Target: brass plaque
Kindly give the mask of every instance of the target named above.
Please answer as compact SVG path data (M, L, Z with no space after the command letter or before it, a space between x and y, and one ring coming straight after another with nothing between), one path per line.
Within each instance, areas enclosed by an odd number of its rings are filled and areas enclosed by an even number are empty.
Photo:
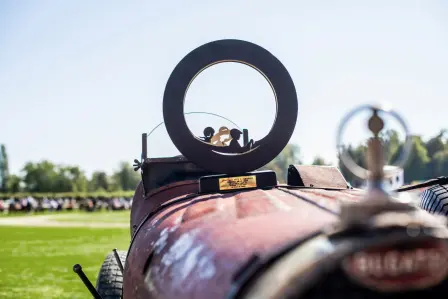
M222 190L245 189L246 188L256 188L257 186L256 180L256 176L243 176L239 177L219 178L219 189Z

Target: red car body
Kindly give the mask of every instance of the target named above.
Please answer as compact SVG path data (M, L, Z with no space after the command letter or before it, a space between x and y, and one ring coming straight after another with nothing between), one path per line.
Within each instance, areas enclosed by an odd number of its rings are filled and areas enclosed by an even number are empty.
M198 182L186 182L181 184L175 183L146 198L137 195L142 193L142 184L138 188L132 209L132 225L141 224L133 231L135 238L129 250L124 273L123 298L225 298L231 287L233 277L255 253L260 256L267 255L279 250L292 242L338 221L338 209L341 201L355 201L360 200L364 192L359 190L292 189L280 186L269 190L256 190L232 192L224 195L220 194L194 195L198 190ZM153 213L152 217L144 218L149 213Z

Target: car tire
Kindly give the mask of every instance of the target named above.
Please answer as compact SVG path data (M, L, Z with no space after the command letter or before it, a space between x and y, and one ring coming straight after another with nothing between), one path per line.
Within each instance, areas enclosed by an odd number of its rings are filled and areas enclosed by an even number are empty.
M103 299L121 299L122 295L123 279L123 275L118 264L113 252L107 255L101 267L97 280L96 285L96 289ZM126 251L117 251L122 264L124 268L127 253Z
M424 191L421 195L420 207L425 210L432 214L436 214L446 216L448 216L448 184L444 185L436 185L429 188Z

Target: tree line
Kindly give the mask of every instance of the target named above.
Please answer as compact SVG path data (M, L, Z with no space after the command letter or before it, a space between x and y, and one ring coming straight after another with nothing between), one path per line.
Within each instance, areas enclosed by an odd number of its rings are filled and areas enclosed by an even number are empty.
M425 141L421 136L412 136L412 151L408 161L404 168L404 179L405 183L409 184L416 181L421 181L448 175L448 142L446 130L441 130L438 134L430 138ZM270 169L276 172L280 182L286 182L288 166L292 164L302 164L300 156L300 147L294 144L288 144L279 156L261 169ZM403 150L404 140L400 140L398 132L391 130L387 130L380 135L382 141L386 160L386 164L392 165L397 161ZM348 145L345 149L357 164L366 168L367 141L358 145ZM360 186L363 182L352 174L343 164L339 158L338 166L345 178L349 182L354 186ZM310 164L315 165L332 165L319 156Z
M0 193L74 193L78 194L83 193L123 193L123 191L134 191L140 179L140 173L134 171L130 163L124 162L120 162L116 171L109 175L103 171L95 171L89 179L85 173L79 166L73 165L59 165L47 160L36 162L27 162L22 169L21 174L9 174L8 159L5 145L1 145L0 150Z
M448 175L448 142L446 130L441 130L438 134L425 141L421 136L412 136L411 154L404 168L404 182L407 184L417 181L423 181L442 176ZM392 165L396 163L403 151L404 141L400 142L399 136L397 132L393 130L388 130L381 135L385 154L386 164ZM357 164L366 167L366 162L367 144L362 144L355 147L348 147L347 150ZM352 175L340 161L339 166L346 179L352 183L352 185L357 186L361 184L360 180Z
M117 170L110 175L103 171L95 171L89 179L79 166L69 165L59 165L47 160L36 162L27 162L24 166L20 175L9 173L7 152L5 145L0 145L0 193L15 193L19 192L38 193L96 193L128 191L134 191L140 179L140 174L132 169L131 163L121 162ZM412 136L412 151L409 161L404 169L404 178L406 183L425 180L441 176L448 175L448 147L447 130L442 130L436 135L424 141L420 136ZM277 174L279 181L285 182L288 166L292 164L302 164L299 145L289 143L282 152L272 161L261 168L274 170ZM403 150L403 141L400 141L398 133L393 130L388 130L381 135L385 151L386 164L393 164ZM365 168L365 159L367 148L366 143L355 145L350 145L346 149L356 162ZM349 172L339 159L339 168L348 182L355 186L359 185L361 182ZM314 165L331 165L320 157L316 157L312 163Z

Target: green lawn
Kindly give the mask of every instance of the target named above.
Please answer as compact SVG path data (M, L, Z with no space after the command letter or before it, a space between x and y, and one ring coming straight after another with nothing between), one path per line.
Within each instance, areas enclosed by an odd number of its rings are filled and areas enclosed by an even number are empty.
M25 212L16 212L10 213L0 212L0 217L13 217L30 216L49 215L70 214L74 214L82 212L78 210L71 210L73 211L65 210L63 211L54 212L52 211L30 212L29 213Z
M56 214L50 219L60 222L91 222L112 223L126 223L126 224L130 222L130 211L110 211L92 212L88 212L83 211L77 212Z
M89 212L77 210L71 211L65 211L51 212L47 211L43 212L20 213L0 213L0 218L16 217L20 217L51 216L50 220L55 220L65 222L81 222L85 221L94 222L108 222L129 223L130 219L130 210L120 211L109 211L105 210L92 212Z
M51 298L93 298L72 269L73 265L77 263L81 264L86 274L95 286L98 271L106 255L111 252L114 247L126 251L130 242L129 228L109 228L105 229L95 228L15 227L0 226L0 299ZM129 221L129 213L118 212L122 214L118 218L116 213L98 214L91 213L87 214L78 213L71 215L63 215L71 217L78 216L76 220L72 218L66 218L75 221L88 221L88 217L95 218L99 217L106 222L108 216L114 221L120 221L126 217L126 221ZM92 221L101 221L97 219Z

